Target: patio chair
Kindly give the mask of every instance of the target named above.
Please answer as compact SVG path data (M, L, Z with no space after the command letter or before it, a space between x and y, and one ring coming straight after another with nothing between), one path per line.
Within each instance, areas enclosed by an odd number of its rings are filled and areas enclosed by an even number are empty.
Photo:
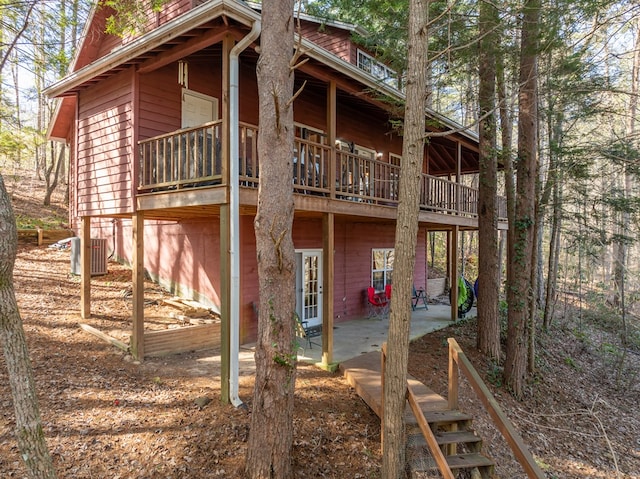
M367 301L369 312L369 318L375 318L380 320L388 316L389 306L389 302L387 298L384 293L376 293L375 288L369 287L367 290Z
M311 338L322 336L322 325L309 326L308 321L302 320L297 313L294 313L296 322L295 326L296 332L296 336L301 339L305 341L311 350L314 343L317 346L321 347L321 344L316 343L311 340Z
M412 301L412 310L415 311L421 301L425 310L428 310L427 297L424 288L416 289L414 284L413 288Z

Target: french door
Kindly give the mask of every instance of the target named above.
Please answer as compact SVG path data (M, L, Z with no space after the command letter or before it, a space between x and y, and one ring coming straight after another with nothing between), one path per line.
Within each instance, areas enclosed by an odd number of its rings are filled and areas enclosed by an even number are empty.
M300 250L296 252L296 311L302 321L307 321L308 326L322 325L322 250Z

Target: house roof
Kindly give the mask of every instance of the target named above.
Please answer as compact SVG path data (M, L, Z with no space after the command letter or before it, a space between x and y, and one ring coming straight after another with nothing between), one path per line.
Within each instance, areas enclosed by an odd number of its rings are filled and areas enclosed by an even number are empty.
M329 19L321 18L307 14L303 12L296 12L296 17L300 18L300 19L321 25L333 27L352 32L353 32L364 37L371 35L368 31L360 26L334 19ZM245 3L253 9L257 11L261 11L262 5L259 3L247 1Z
M235 0L210 0L195 7L187 12L99 58L93 59L98 52L87 43L88 32L91 27L105 36L103 25L108 14L104 9L94 8L85 31L85 39L76 56L69 74L44 90L45 95L52 97L61 97L50 126L48 136L54 139L64 139L74 115L69 115L75 108L75 94L82 89L120 71L133 64L139 64L162 51L167 50L167 44L185 40L194 29L206 27L208 23L221 18L227 23L231 19L241 26L250 27L256 21L260 20L260 14L248 3ZM393 101L404 102L404 93L375 78L366 72L302 37L301 42L305 55L329 67L336 72L360 83L367 89L378 92ZM443 130L453 130L476 145L478 140L476 134L433 110L426 109L425 114L438 122ZM358 27L345 23L332 21L332 26L361 33L367 33ZM305 15L310 20L326 24L326 21Z

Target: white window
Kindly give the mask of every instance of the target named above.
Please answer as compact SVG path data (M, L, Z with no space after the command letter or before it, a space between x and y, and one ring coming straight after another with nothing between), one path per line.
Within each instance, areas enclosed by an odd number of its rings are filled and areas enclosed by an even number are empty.
M295 129L295 137L298 138L310 141L311 142L320 144L325 145L327 138L325 132L321 130L301 123L296 122L294 123Z
M352 153L355 155L364 157L368 159L376 159L376 151L370 148L365 147L356 144L338 140L339 144L339 150Z
M183 88L182 93L182 120L181 124L182 128L192 127L201 125L218 119L218 99L189 89Z
M372 280L371 285L375 288L376 292L381 292L385 290L385 285L392 285L392 280L394 261L394 249L390 248L372 249Z
M369 73L377 79L381 80L388 85L398 89L398 77L397 72L378 61L363 51L358 49L357 52L357 67Z

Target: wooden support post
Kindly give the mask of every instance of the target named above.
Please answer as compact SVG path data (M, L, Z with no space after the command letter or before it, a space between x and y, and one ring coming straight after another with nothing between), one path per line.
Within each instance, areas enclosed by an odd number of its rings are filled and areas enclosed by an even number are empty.
M90 236L91 232L91 217L83 216L81 220L81 229L80 233L81 239L81 316L84 320L91 316L91 240Z
M230 324L231 320L230 315L230 284L231 280L230 267L230 207L228 203L220 206L219 231L220 229L220 303L221 325L221 369L220 373L221 383L221 401L227 405L230 401Z
M334 213L325 213L323 216L323 317L322 340L322 365L327 368L333 361L333 335L334 313L334 289L335 267L335 220Z
M451 300L451 320L455 322L458 316L458 309L457 305L458 301L458 278L459 274L458 269L458 248L459 226L454 226L453 229L449 234L450 239L449 244L450 272L451 292L450 296Z
M234 40L230 35L226 35L222 42L222 118L221 133L222 139L221 144L222 172L222 183L228 185L230 180L230 87L230 53L234 45Z
M144 361L144 212L139 212L132 217L132 290L133 294L132 309L132 333L130 345L131 353L136 360Z
M230 404L230 362L231 346L230 339L231 317L230 313L231 305L231 211L229 203L220 206L219 228L220 234L220 300L221 330L220 334L221 362L220 378L221 382L221 401L226 404ZM226 35L222 43L222 97L223 106L222 137L222 176L224 184L230 185L230 162L239 160L230 158L230 107L230 54L235 42L232 36ZM227 188L228 198L231 191Z
M458 410L458 385L459 379L458 368L455 355L457 355L457 353L452 347L450 343L449 346L448 378L448 408L451 410Z
M384 450L384 416L385 384L386 357L387 351L387 343L386 341L382 344L381 353L381 379L380 414L380 425L381 445L381 449Z
M459 404L459 399L458 389L459 377L457 359L454 355L458 355L449 344L448 382L448 408L451 410L458 410ZM447 455L455 455L457 452L457 445L454 443L447 445ZM458 427L456 423L449 425L449 430L454 431L458 431Z

